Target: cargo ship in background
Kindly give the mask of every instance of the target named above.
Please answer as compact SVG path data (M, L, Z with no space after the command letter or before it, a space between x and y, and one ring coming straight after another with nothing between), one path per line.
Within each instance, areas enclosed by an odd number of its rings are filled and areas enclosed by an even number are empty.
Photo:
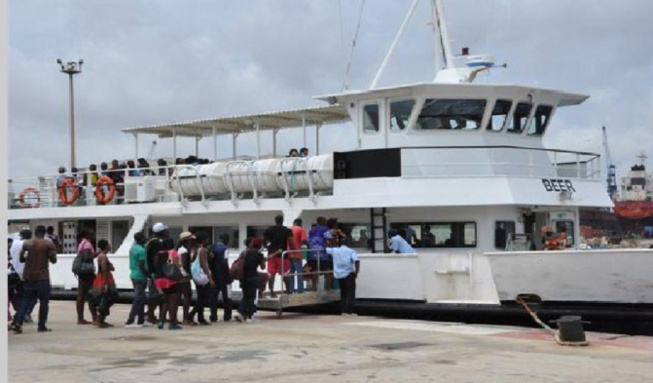
M615 202L614 212L621 226L621 230L626 238L641 238L653 240L653 174L647 172L645 164L647 156L643 154L638 155L639 163L631 167L628 175L622 178L619 186L619 190Z

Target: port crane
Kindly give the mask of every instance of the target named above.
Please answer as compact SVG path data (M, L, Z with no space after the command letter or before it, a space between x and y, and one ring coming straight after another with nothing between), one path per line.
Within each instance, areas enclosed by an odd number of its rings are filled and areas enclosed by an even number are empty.
M602 129L603 135L603 143L605 154L605 158L607 169L607 180L606 178L607 186L607 191L611 199L614 200L617 191L616 176L616 170L615 166L612 161L609 148L607 136L607 131L604 125Z

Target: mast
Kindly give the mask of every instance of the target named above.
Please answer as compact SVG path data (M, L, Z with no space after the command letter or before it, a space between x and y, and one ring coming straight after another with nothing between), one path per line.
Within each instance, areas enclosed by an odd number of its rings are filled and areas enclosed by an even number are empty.
M444 54L444 69L454 68L453 56L451 48L444 12L444 8L441 0L434 0L435 4L436 14L436 20L437 27L440 32L440 43L442 47Z
M414 0L409 8L408 12L389 49L380 67L375 76L371 85L370 84L370 89L374 89L377 85L380 78L382 74L394 51L398 41L402 35L406 26L412 15L414 11L417 4L418 0Z

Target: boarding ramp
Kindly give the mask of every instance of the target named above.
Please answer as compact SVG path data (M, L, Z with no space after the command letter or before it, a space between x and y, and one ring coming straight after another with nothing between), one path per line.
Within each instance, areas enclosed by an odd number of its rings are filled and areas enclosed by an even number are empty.
M303 263L303 268L301 273L286 273L282 279L282 288L281 292L267 292L258 298L257 307L261 309L275 311L277 318L281 318L284 309L289 308L325 304L338 301L340 300L340 290L332 288L326 289L326 283L327 277L333 275L333 270L323 270L318 258L317 266L317 270L313 271L308 271L306 262ZM285 260L297 254L303 254L304 251L309 252L314 250L291 250L285 251L281 254L282 266ZM296 285L297 278L306 285L303 293L292 293ZM291 281L290 288L290 293L284 289L286 280ZM317 286L313 286L312 279L317 276Z

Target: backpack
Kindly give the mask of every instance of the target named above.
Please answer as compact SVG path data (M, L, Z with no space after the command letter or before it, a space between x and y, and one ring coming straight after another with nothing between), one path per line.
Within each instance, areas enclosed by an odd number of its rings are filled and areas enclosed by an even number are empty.
M245 258L245 251L243 251L239 256L232 264L229 270L229 274L232 279L235 280L239 280L243 279L244 274Z
M203 286L209 283L209 278L205 273L201 265L200 260L200 254L198 253L196 257L191 266L191 274L193 279L197 285Z

